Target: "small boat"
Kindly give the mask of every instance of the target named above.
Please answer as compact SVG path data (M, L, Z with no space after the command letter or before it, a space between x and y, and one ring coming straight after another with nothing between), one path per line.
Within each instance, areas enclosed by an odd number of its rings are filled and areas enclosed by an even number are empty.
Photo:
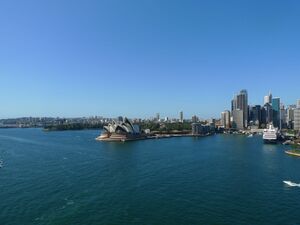
M300 184L295 183L290 181L284 181L282 182L288 185L288 186L295 187L300 187Z
M251 134L246 137L251 138L253 137L253 134Z
M285 145L289 145L293 142L290 140L287 140L281 144Z

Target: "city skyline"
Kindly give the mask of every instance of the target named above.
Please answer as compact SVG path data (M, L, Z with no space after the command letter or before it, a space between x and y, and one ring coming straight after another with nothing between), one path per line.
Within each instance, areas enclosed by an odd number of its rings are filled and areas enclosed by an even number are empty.
M251 94L249 97L249 93L247 89L243 89L240 91L236 91L233 97L228 97L228 99L230 99L229 103L227 102L228 106L224 108L218 112L214 112L212 113L216 116L202 116L203 114L195 112L188 112L182 109L176 112L172 112L169 114L165 113L167 112L158 111L152 114L148 112L145 116L131 116L133 117L128 116L130 118L151 119L159 118L163 120L166 118L173 119L177 119L181 120L181 118L186 119L191 119L195 116L201 120L204 120L212 118L220 119L220 112L227 110L231 111L232 106L233 105L230 106L230 102L232 103L233 99L235 99L239 94L242 91L246 91L248 96L247 101L249 101L248 106L265 105L265 100L266 98L270 93L272 97L272 91L270 91L264 96L261 97L262 101L259 103L252 103L251 98ZM110 114L106 115L104 114L98 113L100 114L77 115L73 116L55 115L45 114L47 115L26 115L2 117L0 115L0 119L20 118L25 117L39 117L44 118L42 117L65 118L77 118L100 117L98 116L105 118L117 118L121 116L126 116L128 115L122 114L124 113ZM286 107L290 106L297 105L300 100L300 98L295 100L291 104L287 104L281 100L282 98L281 97L277 97L277 95L273 95L273 99L275 99L279 98L280 100L280 104ZM182 118L181 116L182 113Z
M185 3L178 1L169 2L155 1L133 1L130 5L123 1L109 2L96 2L92 1L87 4L78 1L46 2L33 1L27 2L14 0L0 3L0 23L2 30L0 37L0 76L1 82L0 101L1 105L0 118L7 118L27 116L49 116L72 117L100 115L107 117L115 117L125 115L131 118L138 117L144 118L154 116L158 111L161 117L178 117L178 113L183 109L185 118L191 118L194 114L202 118L220 117L220 112L230 108L230 100L240 89L247 89L249 96L249 105L262 104L264 96L271 90L275 98L279 96L285 105L294 104L299 97L297 92L300 81L299 71L300 47L298 43L300 32L297 28L300 24L300 3L294 1L276 2L272 1L230 2L219 1L214 3L193 1Z

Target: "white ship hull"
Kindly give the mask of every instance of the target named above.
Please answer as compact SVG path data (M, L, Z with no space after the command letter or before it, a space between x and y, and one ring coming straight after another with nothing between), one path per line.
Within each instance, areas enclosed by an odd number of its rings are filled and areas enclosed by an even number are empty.
M278 137L278 129L273 127L273 125L269 125L269 128L264 130L263 135L263 139L265 143L277 143Z

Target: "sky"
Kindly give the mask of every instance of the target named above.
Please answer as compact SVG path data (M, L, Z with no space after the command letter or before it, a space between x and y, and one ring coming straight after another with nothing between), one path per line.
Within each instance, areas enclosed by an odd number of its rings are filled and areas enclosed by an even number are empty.
M201 118L219 117L222 110L230 109L230 102L234 94L243 89L248 89L249 104L262 104L264 95L272 91L273 96L281 97L281 101L286 104L295 104L300 95L300 1L296 0L226 0L180 0L126 0L4 0L0 0L0 118L6 118L26 116L58 116L62 117L95 116L115 117L121 115L141 118L154 116L158 111L162 117L178 117L181 109L186 119L195 114Z

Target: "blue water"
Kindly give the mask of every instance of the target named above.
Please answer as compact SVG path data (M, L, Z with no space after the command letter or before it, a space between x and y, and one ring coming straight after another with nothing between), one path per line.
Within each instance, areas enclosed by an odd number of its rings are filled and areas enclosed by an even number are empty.
M0 160L3 160L3 168L0 168L0 225L50 224L65 225L85 224L89 225L98 224L228 224L300 224L300 188L285 186L282 181L289 180L300 184L300 158L285 155L283 145L263 145L260 135L249 138L242 136L218 135L202 138L178 138L142 141L126 143L102 143L94 140L100 131L43 132L39 129L1 129L0 134Z

